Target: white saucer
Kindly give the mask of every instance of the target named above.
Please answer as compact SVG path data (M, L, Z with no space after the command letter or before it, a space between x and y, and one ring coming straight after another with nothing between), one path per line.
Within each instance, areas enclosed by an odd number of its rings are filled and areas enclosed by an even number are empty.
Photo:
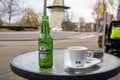
M96 58L92 58L91 60L86 62L84 65L85 66L81 66L77 67L79 66L74 66L69 63L71 62L65 62L64 64L70 68L79 69L83 69L91 67L101 62L102 61Z
M85 62L84 66L75 66L71 65L70 59L69 56L67 49L66 52L64 55L64 61L65 59L64 63L67 67L75 69L83 69L91 67L101 62L101 60L96 58L91 57L87 57L86 64Z

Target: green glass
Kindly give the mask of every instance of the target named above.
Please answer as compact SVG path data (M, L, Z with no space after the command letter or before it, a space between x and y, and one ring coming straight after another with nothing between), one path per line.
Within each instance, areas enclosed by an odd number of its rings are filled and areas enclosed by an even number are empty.
M49 21L49 17L48 16L44 16L43 15L42 20L41 32L38 38L38 48L39 54L38 52L39 56L39 64L40 68L51 68L53 64L53 39L50 35Z

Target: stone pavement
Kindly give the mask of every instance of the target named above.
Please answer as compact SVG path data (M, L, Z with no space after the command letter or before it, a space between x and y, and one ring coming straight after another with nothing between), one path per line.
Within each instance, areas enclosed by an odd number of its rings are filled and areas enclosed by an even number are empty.
M14 74L10 69L10 64L9 64L12 57L14 57L14 56L24 52L34 51L37 50L37 41L0 41L0 65L1 63L0 68L0 80L27 80L25 79L24 79ZM54 40L54 48L66 48L66 47L74 45L85 46L92 50L97 50L95 49L99 50L99 49L97 45L97 38L98 34L94 34L97 36L86 38L88 39L84 38L76 38L76 37L68 39L60 40ZM112 79L109 80L120 80L120 74L116 76Z

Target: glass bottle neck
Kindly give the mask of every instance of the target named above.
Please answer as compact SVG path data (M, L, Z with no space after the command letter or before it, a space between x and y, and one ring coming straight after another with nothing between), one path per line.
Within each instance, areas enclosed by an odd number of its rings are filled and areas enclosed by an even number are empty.
M42 22L41 33L48 34L50 34L49 23L49 17L47 16L42 16Z

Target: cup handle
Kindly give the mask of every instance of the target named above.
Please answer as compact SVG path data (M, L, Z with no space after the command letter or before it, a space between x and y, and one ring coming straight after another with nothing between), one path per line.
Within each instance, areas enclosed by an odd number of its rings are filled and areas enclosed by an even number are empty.
M88 56L86 56L91 58L95 55L94 54L92 51L88 51Z

